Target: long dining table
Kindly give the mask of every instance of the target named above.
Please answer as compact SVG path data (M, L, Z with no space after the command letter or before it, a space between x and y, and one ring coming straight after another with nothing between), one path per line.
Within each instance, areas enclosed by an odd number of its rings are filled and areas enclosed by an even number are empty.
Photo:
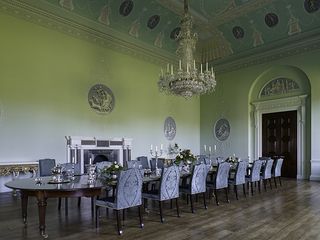
M19 179L6 183L5 186L12 189L20 191L21 196L21 200L22 216L24 224L27 224L27 215L28 197L36 197L38 202L38 207L39 225L40 233L44 239L48 237L48 234L46 232L46 226L45 222L47 201L48 198L71 197L89 197L94 198L100 195L102 188L105 185L100 181L98 180L91 184L88 184L88 175L81 176L76 176L72 181L63 183L55 183L51 182L53 177L45 177L39 180L34 178L23 179Z

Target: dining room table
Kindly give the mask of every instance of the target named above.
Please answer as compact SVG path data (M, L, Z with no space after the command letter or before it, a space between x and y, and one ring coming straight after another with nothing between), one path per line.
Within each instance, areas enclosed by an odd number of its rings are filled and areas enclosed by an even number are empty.
M21 196L21 204L23 223L27 225L27 219L28 197L36 197L38 205L39 228L41 236L44 238L48 238L48 234L46 232L46 216L47 198L57 198L62 197L66 198L73 197L91 197L93 202L101 193L102 189L104 185L101 181L97 180L93 182L88 181L88 175L83 175L81 176L76 176L71 180L66 180L62 182L57 182L53 181L52 177L35 178L19 179L5 183L6 187L19 191Z

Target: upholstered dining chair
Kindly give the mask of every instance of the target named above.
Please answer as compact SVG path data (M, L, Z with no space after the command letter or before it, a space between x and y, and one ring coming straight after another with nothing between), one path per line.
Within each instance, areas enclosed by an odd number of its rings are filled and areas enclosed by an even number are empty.
M131 161L127 161L127 167L128 169L135 168L139 169L140 164L141 165L139 161L135 160L129 160Z
M253 183L258 184L258 187L259 193L261 192L260 187L260 176L262 164L263 160L255 160L250 170L250 174L245 178L249 188L249 183L251 186L251 193L253 196Z
M81 167L80 163L72 164L74 163L64 163L60 165L66 173L67 172L71 170L73 170L73 173L76 175L80 175L81 173ZM67 217L68 213L68 198L65 198L65 214ZM59 196L58 203L58 208L60 211L61 207L61 199ZM78 207L80 207L81 203L81 197L79 197L78 200Z
M150 161L151 170L154 171L156 168L156 159L154 158L153 157ZM161 169L162 168L164 167L164 159L162 158L158 158L157 167Z
M180 193L188 194L187 195L187 197L190 197L191 208L191 212L194 213L193 197L194 195L203 194L204 207L207 209L206 200L206 180L208 173L211 167L203 163L200 164L196 165L193 166L192 171L191 179L189 184L180 187Z
M177 216L180 217L179 207L178 203L179 193L179 186L180 174L179 167L175 165L165 168L163 168L161 175L159 188L154 190L148 191L147 189L141 194L145 202L147 198L148 199L155 200L159 202L160 219L163 224L164 221L162 206L162 203L167 200L170 200L175 199L176 201Z
M138 157L137 158L137 159L140 163L142 167L142 169L150 169L148 158L147 156L140 156Z
M281 171L284 159L280 158L276 160L274 164L274 167L272 171L272 178L274 178L275 186L277 189L277 185L276 178L278 178L279 179L279 183L281 187L282 186L281 179Z
M246 198L246 191L245 187L246 181L246 176L248 164L248 161L244 160L243 160L239 162L238 161L236 168L233 178L229 178L229 185L233 185L234 186L234 190L236 197L237 201L238 199L238 191L237 187L240 185L244 186L243 187L243 193Z
M210 190L214 190L215 200L216 198L216 204L219 205L217 190L221 189L225 189L226 199L228 203L230 202L228 196L228 180L230 169L230 164L227 162L222 162L218 164L218 165L216 174L213 180L214 181L207 181L207 188Z
M53 169L56 165L56 163L55 159L41 159L37 161L39 162L39 168L38 173L39 177L51 176L52 174L52 167Z
M263 182L265 191L267 191L266 184L267 184L267 180L269 180L271 190L272 188L271 180L272 174L273 173L271 173L274 161L274 160L270 158L271 159L266 160L266 162L263 168L261 175L261 179Z
M96 227L100 226L99 225L99 211L100 207L108 208L112 209L116 211L117 223L117 229L119 236L123 233L122 229L121 218L121 210L122 210L134 207L139 207L139 213L140 227L143 228L142 209L142 196L141 198L143 179L143 171L138 169L132 168L133 169L124 170L119 173L116 189L116 193L114 197L107 197L103 199L98 199L95 204L96 206Z

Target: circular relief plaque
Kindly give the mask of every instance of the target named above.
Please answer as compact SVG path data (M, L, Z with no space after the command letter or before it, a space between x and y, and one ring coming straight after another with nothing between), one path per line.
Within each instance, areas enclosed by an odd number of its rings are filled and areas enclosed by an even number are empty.
M217 120L214 126L214 135L216 139L220 141L224 141L227 140L230 134L230 125L228 120L223 118Z
M91 108L95 110L96 112L106 114L111 112L114 108L115 103L115 99L112 91L106 86L102 84L96 84L89 90L88 97L88 102Z
M155 15L151 16L148 20L147 24L148 28L153 29L159 24L160 20L160 16L158 15Z
M176 125L175 121L172 117L168 117L165 119L164 126L164 133L165 137L169 140L173 140L175 138L176 132Z
M123 16L128 16L131 12L133 10L134 4L132 0L125 0L125 2L124 0L120 6L119 11L119 13Z
M243 28L239 26L235 26L232 30L232 32L235 38L237 39L241 39L243 38L245 33Z
M267 14L266 14L265 18L265 22L267 26L272 27L276 26L278 24L279 20L278 16L274 13L269 13Z
M176 40L180 33L181 29L180 27L176 27L176 28L172 30L170 34L170 38L173 40Z

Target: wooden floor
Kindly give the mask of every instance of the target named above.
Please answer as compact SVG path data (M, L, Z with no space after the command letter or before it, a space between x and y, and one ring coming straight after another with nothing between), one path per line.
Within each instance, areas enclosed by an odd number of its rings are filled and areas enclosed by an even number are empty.
M175 209L170 209L169 203L165 205L165 223L160 224L157 205L150 206L151 210L149 214L144 214L144 230L138 227L138 217L137 210L133 209L129 212L125 223L123 236L118 236L115 229L116 222L111 211L107 218L105 211L101 211L100 228L96 230L91 213L89 199L83 198L81 210L77 208L77 199L71 199L69 205L69 216L65 217L63 207L60 212L57 212L57 199L49 199L47 213L47 231L50 239L86 240L91 239L143 239L154 240L159 239L163 240L206 239L272 239L276 240L285 239L320 239L320 183L316 182L288 180L283 180L283 187L276 189L270 190L245 198L240 194L240 201L236 200L234 194L230 194L231 204L224 203L224 194L220 193L221 205L217 206L212 198L208 210L203 209L202 200L196 203L196 210L195 214L190 213L189 207L184 200L180 200L182 213L180 219L175 216ZM19 239L41 239L38 230L37 205L35 199L29 199L28 220L28 226L24 227L21 217L20 199L12 197L9 193L0 194L0 240Z

